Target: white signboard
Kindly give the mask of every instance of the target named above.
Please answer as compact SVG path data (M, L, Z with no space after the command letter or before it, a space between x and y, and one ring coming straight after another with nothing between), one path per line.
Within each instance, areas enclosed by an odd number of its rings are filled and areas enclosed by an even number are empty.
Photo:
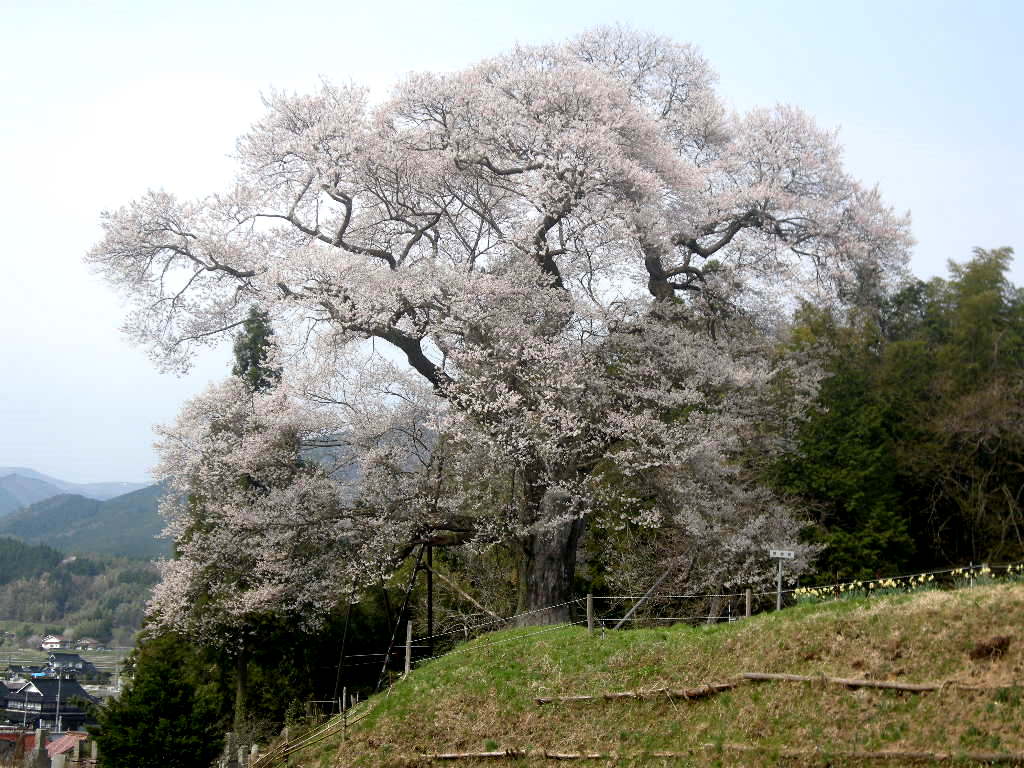
M769 555L771 558L788 559L795 559L795 552L790 550L783 550L769 549Z

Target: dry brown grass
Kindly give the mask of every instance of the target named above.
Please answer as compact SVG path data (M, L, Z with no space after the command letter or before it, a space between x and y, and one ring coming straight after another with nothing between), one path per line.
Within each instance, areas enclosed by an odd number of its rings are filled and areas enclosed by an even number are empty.
M428 764L422 753L519 749L616 753L620 757L603 763L619 765L854 765L858 762L824 755L807 759L780 755L784 749L893 750L1024 752L1024 585L1003 585L799 607L727 625L639 630L588 636L585 629L572 627L540 636L483 648L488 642L529 632L515 629L474 641L481 649L452 655L424 665L373 704L375 712L326 755L310 754L297 763L308 766L411 766ZM863 689L851 690L814 683L750 683L705 700L686 702L666 698L536 705L533 697L661 687L683 688L727 679L742 671L779 672L913 682L947 681L1008 688L984 691L947 690L922 694ZM705 744L750 744L762 750L755 754L705 748ZM979 645L998 637L1009 637L1001 653L972 653ZM692 758L669 760L650 756L656 750L691 751ZM539 758L506 761L536 764ZM458 768L471 768L475 761L461 761Z

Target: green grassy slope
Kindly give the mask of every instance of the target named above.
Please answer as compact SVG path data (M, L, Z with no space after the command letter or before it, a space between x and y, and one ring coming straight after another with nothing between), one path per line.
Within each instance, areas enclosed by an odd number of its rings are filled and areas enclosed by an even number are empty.
M389 692L368 701L369 716L349 730L347 741L328 740L300 754L294 764L306 766L386 766L438 764L419 756L425 753L536 749L614 754L601 764L778 765L789 749L821 749L825 751L910 750L953 752L1024 752L1024 584L1012 584L805 605L729 624L589 634L578 625L537 634L537 629L516 629L487 635L445 657L424 664ZM952 688L925 694L828 686L818 683L746 683L709 699L687 701L662 697L643 700L591 701L538 706L534 697L697 685L728 680L744 670L905 681L955 681L1009 689L976 691ZM972 659L972 649L996 636L1010 637L1009 648L998 658ZM822 756L784 759L786 765L859 765L854 758ZM658 749L692 754L673 761L652 756ZM541 764L541 756L497 763ZM758 751L738 752L729 745L750 745ZM458 767L485 763L462 759Z

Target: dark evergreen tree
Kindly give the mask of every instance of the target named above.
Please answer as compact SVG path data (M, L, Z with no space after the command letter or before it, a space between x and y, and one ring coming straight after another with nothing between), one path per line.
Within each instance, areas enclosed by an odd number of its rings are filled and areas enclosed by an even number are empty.
M236 336L233 349L235 358L232 373L245 381L253 391L261 391L272 388L280 380L281 370L268 365L268 355L273 334L268 314L254 305L243 323L243 330Z
M799 498L817 524L809 532L809 539L826 546L818 562L821 582L871 577L878 573L897 573L912 566L915 550L907 507L916 490L913 479L902 474L896 457L907 410L904 401L914 385L907 379L903 392L893 392L882 385L886 347L872 312L843 325L828 310L807 306L799 312L794 342L806 350L819 350L826 375L819 390L818 405L800 430L798 448L771 468L772 484L782 493Z
M810 536L827 546L819 562L821 581L863 577L941 565L1016 560L1024 555L1024 295L1006 279L1013 251L1007 248L986 251L978 248L967 262L949 264L950 278L915 281L868 312L839 319L827 310L807 306L798 314L793 343L805 353L816 350L828 375L820 389L817 409L802 428L798 448L771 469L775 487L802 500L818 521Z
M222 749L222 725L218 715L217 697L211 686L202 681L203 671L197 668L198 655L187 642L175 635L163 635L143 642L136 654L133 679L120 696L95 709L98 726L93 734L99 747L101 768L192 768L210 765Z

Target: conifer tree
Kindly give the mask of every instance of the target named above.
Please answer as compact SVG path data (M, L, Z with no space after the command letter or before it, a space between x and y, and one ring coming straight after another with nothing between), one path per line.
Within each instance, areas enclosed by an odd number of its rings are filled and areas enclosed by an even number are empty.
M233 375L240 378L254 391L264 391L271 388L280 380L281 372L279 368L268 366L268 357L273 335L273 330L267 313L255 305L250 308L249 313L243 323L243 330L235 338L233 349L235 361L232 371Z
M100 763L103 768L188 768L210 765L223 747L215 696L210 687L194 680L191 671L195 662L195 654L182 638L169 634L149 640L141 646L136 659L135 676L119 697L112 698L95 710L99 726L94 735L100 751Z

